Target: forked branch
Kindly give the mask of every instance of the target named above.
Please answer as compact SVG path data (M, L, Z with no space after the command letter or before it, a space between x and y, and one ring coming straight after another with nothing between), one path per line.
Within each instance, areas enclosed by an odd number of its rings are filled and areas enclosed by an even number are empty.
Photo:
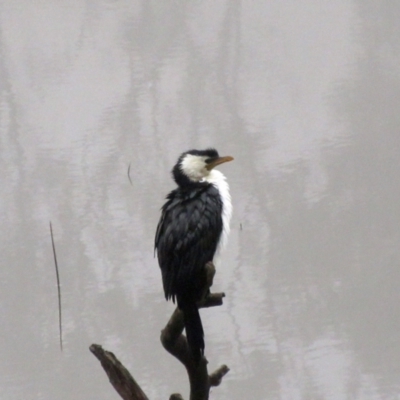
M177 307L166 326L161 333L161 341L165 349L182 363L185 367L187 371L190 383L190 400L207 400L209 396L210 387L219 385L224 375L228 373L229 369L225 364L209 376L207 366L208 362L204 355L198 364L196 365L186 338L183 334L184 326L183 314ZM204 289L204 293L202 301L198 304L199 308L212 307L222 305L223 301L224 293L215 293L211 294L209 290L212 285L215 272L215 266L210 262L205 265L207 276L207 283Z
M221 382L223 377L229 372L229 368L225 364L209 375L207 367L208 362L204 355L197 366L195 363L186 338L183 334L184 327L183 314L177 307L166 326L161 333L161 341L165 349L182 363L185 367L187 371L190 383L190 400L208 400L210 388L214 386L218 386ZM89 350L97 357L108 376L112 385L124 400L148 400L148 398L126 368L119 361L114 354L103 349L100 345L92 344ZM205 267L207 275L207 280L202 301L198 303L199 308L204 308L218 306L223 304L224 293L210 293L209 289L212 285L215 272L215 268L212 263L208 263ZM184 400L180 394L172 394L169 399L172 400Z

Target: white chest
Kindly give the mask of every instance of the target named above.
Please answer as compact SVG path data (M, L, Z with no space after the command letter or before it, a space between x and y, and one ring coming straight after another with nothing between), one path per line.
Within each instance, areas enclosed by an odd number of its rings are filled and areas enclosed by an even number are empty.
M232 207L231 198L229 190L229 186L224 175L220 171L216 170L212 170L209 174L205 180L210 183L214 185L218 190L220 194L222 202L222 217L223 227L221 237L219 241L216 254L218 254L226 245L230 230L230 222L232 214Z

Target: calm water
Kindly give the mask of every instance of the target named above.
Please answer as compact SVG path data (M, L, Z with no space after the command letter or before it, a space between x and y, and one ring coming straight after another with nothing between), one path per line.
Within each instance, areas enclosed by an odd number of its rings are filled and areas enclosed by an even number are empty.
M230 242L219 264L214 288L228 293L223 307L202 311L210 368L226 362L231 368L221 387L214 389L212 399L388 400L400 398L400 211L399 207L400 133L400 3L388 0L268 1L44 1L4 0L0 6L0 252L0 399L109 400L117 396L88 346L95 342L114 352L131 371L151 399L166 399L172 391L187 394L188 385L183 368L160 347L159 333L174 307L164 301L159 270L153 255L153 237L164 195L173 187L169 172L179 153L190 148L216 147L222 154L235 156L235 161L221 167L230 182L235 207ZM48 221L52 220L61 275L64 322L64 353L59 351L57 295ZM133 186L126 176L129 163Z

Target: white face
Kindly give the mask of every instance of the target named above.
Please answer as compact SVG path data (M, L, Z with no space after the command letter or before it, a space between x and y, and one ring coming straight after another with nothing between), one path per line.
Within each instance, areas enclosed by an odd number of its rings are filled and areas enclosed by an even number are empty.
M188 154L182 159L181 165L181 169L183 173L193 181L199 181L205 178L209 175L210 171L206 169L207 164L206 161L207 157Z

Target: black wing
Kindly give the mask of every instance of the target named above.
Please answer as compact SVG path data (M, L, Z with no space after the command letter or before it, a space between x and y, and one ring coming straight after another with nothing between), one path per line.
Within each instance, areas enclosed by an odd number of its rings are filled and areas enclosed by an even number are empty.
M169 194L168 200L162 209L162 214L157 229L155 240L155 245L162 274L165 295L167 299L171 298L186 296L193 292L197 292L199 288L198 276L203 270L205 264L213 259L222 230L222 202L218 191L212 184L185 191L179 188Z

